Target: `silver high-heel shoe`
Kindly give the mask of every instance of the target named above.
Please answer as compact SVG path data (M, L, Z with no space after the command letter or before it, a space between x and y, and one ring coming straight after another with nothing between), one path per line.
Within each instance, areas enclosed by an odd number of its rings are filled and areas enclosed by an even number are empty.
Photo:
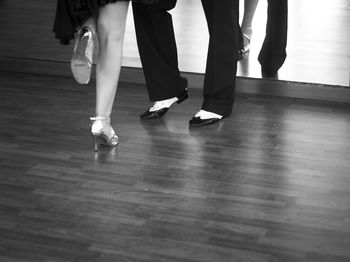
M95 57L98 49L98 42L97 35L95 31L92 27L88 26L84 26L78 31L71 62L71 69L74 77L78 83L83 84L88 84L90 80L94 57Z
M103 145L113 147L118 145L119 141L119 139L114 130L110 125L110 118L108 117L96 116L98 117L91 117L90 120L94 122L91 123L91 133L93 140L94 147L94 151L98 151L100 145ZM107 130L110 129L110 134L107 134L106 130Z

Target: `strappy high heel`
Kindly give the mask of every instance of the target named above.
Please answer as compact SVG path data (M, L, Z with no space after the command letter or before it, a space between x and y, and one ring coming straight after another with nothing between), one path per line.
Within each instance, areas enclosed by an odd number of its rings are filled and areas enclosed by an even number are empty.
M100 145L108 146L113 147L118 145L119 141L119 139L114 130L110 125L110 118L108 117L96 116L98 117L91 117L90 120L92 121L91 126L91 134L93 139L94 151L98 151ZM107 131L109 128L109 132Z
M78 31L71 62L71 69L74 77L78 83L83 84L88 84L90 80L94 57L96 55L98 48L98 42L97 35L94 29L90 26L84 26Z

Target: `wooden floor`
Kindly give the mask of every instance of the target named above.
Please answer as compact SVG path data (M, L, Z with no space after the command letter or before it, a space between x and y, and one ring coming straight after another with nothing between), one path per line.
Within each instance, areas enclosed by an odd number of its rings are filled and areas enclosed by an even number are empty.
M113 115L113 124L120 137L120 145L112 150L107 149L96 154L92 151L88 117L93 114L94 94L93 83L86 87L79 86L72 78L6 73L1 73L0 81L0 262L89 262L144 261L155 262L268 262L350 262L350 105L318 103L314 101L254 96L238 96L233 115L218 124L198 129L189 129L187 122L200 105L201 95L199 90L191 90L190 100L171 110L163 120L141 121L138 116L148 105L145 88L142 84L121 83Z

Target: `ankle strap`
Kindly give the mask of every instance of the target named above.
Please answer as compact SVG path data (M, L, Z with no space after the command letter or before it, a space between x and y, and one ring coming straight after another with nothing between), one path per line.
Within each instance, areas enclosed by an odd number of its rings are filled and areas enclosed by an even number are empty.
M110 122L110 117L96 116L94 117L90 117L90 120L95 121L103 121Z

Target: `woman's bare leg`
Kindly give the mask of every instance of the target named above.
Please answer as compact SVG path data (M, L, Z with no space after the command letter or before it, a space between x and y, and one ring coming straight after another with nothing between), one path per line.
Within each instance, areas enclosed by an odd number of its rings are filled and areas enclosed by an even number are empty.
M129 2L124 1L106 5L100 9L97 24L97 28L100 44L100 51L97 59L96 76L96 115L99 116L109 117L111 114L115 95L117 88L122 60L124 35Z
M124 35L129 2L127 1L122 1L100 7L97 22L97 30L99 41L99 54L97 58L96 75L96 106L95 113L96 117L90 118L93 122L90 129L94 139L94 150L97 151L100 144L111 146L117 146L119 139L110 124L110 118L118 84L122 60L122 54Z
M122 1L111 4L108 4L100 9L97 22L97 29L100 47L99 50L99 55L97 59L96 76L96 116L100 116L109 118L111 113L117 88L121 66L122 58L122 52L128 7L129 3L126 1Z

